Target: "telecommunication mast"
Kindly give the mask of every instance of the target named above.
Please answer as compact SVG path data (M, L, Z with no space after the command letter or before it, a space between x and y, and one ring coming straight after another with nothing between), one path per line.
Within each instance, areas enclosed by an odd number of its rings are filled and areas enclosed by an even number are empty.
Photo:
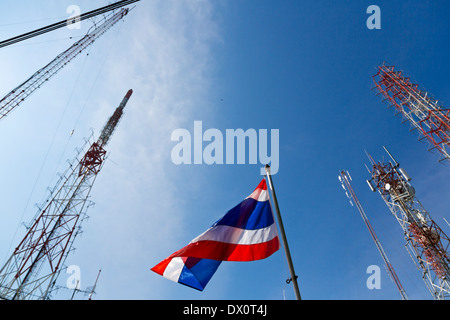
M93 44L96 40L128 13L129 9L127 8L123 8L116 13L91 30L81 39L75 43L65 51L60 54L45 66L37 71L28 79L5 95L4 97L0 99L0 120L5 117L21 103L51 78L60 70L88 47Z
M416 266L422 273L423 280L434 299L438 300L450 298L450 239L432 218L416 197L414 187L410 184L411 178L405 170L399 167L399 164L389 152L386 148L384 148L393 161L386 162L375 162L372 157L368 155L372 166L370 172L372 177L367 182L371 190L378 192L402 228L406 242L405 246Z
M91 190L97 176L103 165L106 154L105 148L123 114L123 110L132 93L130 89L105 125L98 139L90 145L82 158L73 162L62 176L43 208L38 213L24 237L0 271L0 299L9 300L43 300L48 299L52 288L76 236L79 231L87 210L91 203L88 199Z
M395 66L388 66L384 65L378 67L378 72L373 76L373 80L378 93L382 95L388 102L390 107L394 107L397 113L400 113L411 125L411 131L417 130L421 136L420 140L427 139L430 144L430 150L436 149L441 154L440 162L450 162L450 109L442 107L438 101L432 98L429 93L419 88L418 84L411 82L410 78L403 75L402 71L395 70Z

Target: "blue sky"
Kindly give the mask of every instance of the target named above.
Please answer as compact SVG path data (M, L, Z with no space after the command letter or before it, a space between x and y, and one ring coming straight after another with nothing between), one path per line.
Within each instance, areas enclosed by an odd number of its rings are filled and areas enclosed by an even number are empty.
M396 65L446 106L450 103L448 88L449 25L447 1L233 1L146 1L139 2L126 18L104 35L84 54L78 57L0 123L1 158L0 263L4 262L26 232L21 223L30 221L36 212L35 204L45 200L47 187L56 183L56 172L63 171L92 127L96 136L129 88L134 90L124 116L108 147L110 155L93 188L92 200L97 204L88 211L90 218L83 226L84 233L75 241L76 251L68 256L67 263L80 266L82 288L92 285L100 267L102 271L95 299L295 299L293 291L285 282L289 274L282 250L265 260L246 263L230 262L222 264L204 291L199 292L167 280L150 271L151 267L184 246L252 192L262 178L259 174L260 165L174 165L169 157L175 144L170 140L171 132L183 127L192 132L194 120L201 120L205 129L280 129L280 169L273 178L303 299L399 299L400 295L384 269L382 260L356 208L350 206L336 177L341 169L347 169L353 177L353 186L408 296L413 299L431 299L430 294L405 249L402 230L380 197L368 190L365 149L376 159L387 158L381 146L386 145L412 177L417 197L445 232L450 233L443 216L449 221L450 192L449 167L438 163L438 155L427 152L427 148L372 90L372 76L383 61ZM0 50L0 63L4 74L0 79L0 94L4 95L86 33L92 23L83 21L79 30L62 29ZM76 4L85 12L104 5L109 1L42 1L39 5L32 0L11 3L0 14L0 38L4 39L67 18L67 6ZM377 4L381 10L381 30L369 30L366 26L367 6ZM371 265L381 266L381 290L368 290L366 268ZM71 292L61 288L58 298L70 297ZM61 274L60 280L64 285L67 275Z

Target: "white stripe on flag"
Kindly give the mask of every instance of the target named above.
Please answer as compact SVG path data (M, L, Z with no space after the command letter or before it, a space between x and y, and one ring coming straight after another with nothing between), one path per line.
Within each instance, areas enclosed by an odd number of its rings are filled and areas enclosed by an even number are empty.
M269 199L269 195L267 190L257 189L251 194L251 195L247 197L247 199L250 198L261 202L270 200Z
M176 258L172 258L172 259L164 271L163 276L168 279L177 282L182 271L184 266L184 263L181 257L174 257Z
M215 241L233 244L246 245L256 244L266 242L271 240L278 235L276 226L277 225L273 224L268 227L254 230L248 230L224 225L220 225L210 228L202 234L195 238L189 243L194 243L200 241Z

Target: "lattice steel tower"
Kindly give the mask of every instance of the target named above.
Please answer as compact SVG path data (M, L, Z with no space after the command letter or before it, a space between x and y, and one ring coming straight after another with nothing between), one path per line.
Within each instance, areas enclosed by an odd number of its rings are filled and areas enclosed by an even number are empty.
M13 300L49 299L49 295L61 269L62 264L67 256L80 227L90 203L88 199L91 189L99 172L102 168L106 153L105 147L114 131L123 113L124 108L133 91L129 90L118 107L105 125L98 139L91 144L87 143L88 149L82 158L74 161L63 175L53 190L44 208L38 212L37 216L33 221L25 236L0 271L0 299Z
M450 239L437 224L416 197L414 189L410 183L411 178L404 169L400 168L398 163L385 148L392 160L388 162L375 162L372 157L368 155L372 165L371 172L372 178L367 181L372 191L378 191L384 201L392 213L399 223L403 230L406 241L405 247L413 260L416 266L421 272L426 285L434 299L446 299L450 298Z
M438 105L438 101L432 98L429 93L419 88L418 84L412 83L409 77L404 76L402 71L395 70L395 66L388 66L384 65L378 67L378 72L373 76L373 80L378 93L383 95L390 105L390 107L394 107L412 126L411 130L417 130L420 134L422 139L426 138L431 145L429 150L437 149L441 156L439 162L446 161L450 162L450 110Z
M128 13L129 9L123 7L121 10L114 14L97 26L91 28L87 34L83 38L76 42L66 50L58 55L49 63L37 71L29 78L0 99L0 120L6 116L33 93L48 81L77 56L96 41L101 36Z

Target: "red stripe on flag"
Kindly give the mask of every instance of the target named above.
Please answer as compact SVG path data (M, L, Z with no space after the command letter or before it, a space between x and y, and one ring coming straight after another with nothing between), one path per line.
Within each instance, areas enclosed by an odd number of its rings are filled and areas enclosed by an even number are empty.
M167 258L152 268L151 270L160 275L163 276L165 270L167 266L170 262L172 260L171 258Z
M205 259L228 261L250 261L263 259L268 257L280 248L280 243L278 237L276 237L271 240L266 242L256 244L246 245L233 244L215 241L210 241L208 240L192 243L181 249L170 256L169 258L180 257L193 257Z
M256 188L257 189L267 190L266 180L263 178L262 180Z

